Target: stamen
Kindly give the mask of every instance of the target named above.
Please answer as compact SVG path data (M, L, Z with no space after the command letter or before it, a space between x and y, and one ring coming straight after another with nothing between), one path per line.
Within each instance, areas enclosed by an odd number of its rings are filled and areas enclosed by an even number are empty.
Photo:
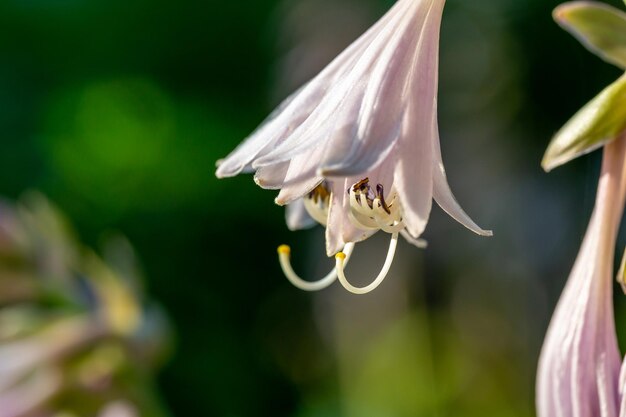
M364 216L368 216L371 214L371 210L368 206L368 208L364 207L363 203L363 198L361 198L361 194L357 194L357 192L354 192L350 193L350 202L351 208L352 208L359 213L363 214Z
M366 189L369 187L369 178L367 177L363 179L354 184L352 188L354 192L367 190Z
M279 261L284 274L291 283L298 288L305 291L316 291L324 289L333 283L337 278L337 271L335 267L324 277L317 281L306 281L297 275L293 269L290 262L290 256L291 250L288 245L282 245L278 247ZM344 246L344 252L340 252L345 258L345 263L347 264L354 248L354 243L350 242Z
M385 212L389 215L391 215L391 212L385 201L384 196L384 188L382 184L378 184L376 190L377 188L377 196L380 200L381 205Z
M360 229L365 230L372 230L376 231L380 229L380 226L372 219L362 214L355 211L350 211L348 214L350 220L354 225Z
M397 223L392 225L388 225L381 222L377 219L376 220L377 224L380 229L387 233L393 234L394 233L398 233L405 229L405 224L402 222Z
M400 232L406 227L402 219L401 210L396 200L396 196L392 191L390 203L387 203L384 196L384 188L382 184L377 184L375 193L369 183L369 179L366 178L358 182L348 189L350 206L349 217L353 224L357 227L364 230L381 230L391 234Z
M339 280L346 290L352 293L360 295L368 293L374 290L383 282L389 271L394 257L398 239L398 233L396 232L392 234L392 235L386 259L382 268L378 275L371 284L361 288L356 287L349 283L345 276L344 269L347 262L347 257L351 254L346 254L342 252L337 253L336 257L336 268Z

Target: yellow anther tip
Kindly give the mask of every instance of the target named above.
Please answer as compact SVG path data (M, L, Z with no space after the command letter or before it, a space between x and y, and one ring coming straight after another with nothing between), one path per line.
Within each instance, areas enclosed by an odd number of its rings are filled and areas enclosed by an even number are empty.
M346 258L346 257L345 253L341 252L338 252L335 256L335 258L341 260L345 260Z
M291 250L289 246L287 245L280 245L277 250L279 255L283 254L288 255L290 254Z

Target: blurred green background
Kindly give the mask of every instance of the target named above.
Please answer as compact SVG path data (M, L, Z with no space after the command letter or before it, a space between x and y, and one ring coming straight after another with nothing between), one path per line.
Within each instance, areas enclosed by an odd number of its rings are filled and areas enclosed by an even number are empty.
M311 76L390 7L390 0L249 0L244 2L137 0L1 0L0 9L0 194L12 200L31 188L45 193L74 223L83 241L97 248L104 232L119 231L129 238L141 259L149 292L169 313L175 337L173 355L158 377L159 394L172 416L282 416L309 417L534 416L534 369L548 320L575 256L591 211L598 171L598 155L586 157L548 175L538 165L551 135L580 107L621 74L619 70L593 57L550 19L557 0L449 0L444 15L441 46L440 117L442 149L450 183L463 207L481 226L495 230L493 239L476 237L435 208L425 236L431 246L424 252L402 243L389 279L375 292L364 297L349 296L335 286L314 295L292 288L280 271L275 250L280 243L292 244L295 268L307 277L319 276L333 263L323 257L322 228L290 234L284 224L283 209L273 204L273 192L258 189L248 175L219 182L214 176L215 162L235 147L287 93ZM355 250L366 281L384 259L386 236L376 236Z

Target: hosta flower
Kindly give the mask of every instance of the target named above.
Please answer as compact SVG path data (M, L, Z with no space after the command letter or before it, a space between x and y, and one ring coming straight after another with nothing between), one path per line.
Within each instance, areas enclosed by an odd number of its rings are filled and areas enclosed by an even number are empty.
M448 185L440 153L437 119L438 41L444 0L399 0L392 9L326 67L322 72L284 101L252 135L218 165L217 177L229 177L244 172L255 172L255 181L263 188L280 190L276 202L281 205L290 205L287 222L293 230L309 224L312 219L326 227L326 250L329 257L337 253L337 271L344 286L354 292L366 292L374 288L384 277L393 258L398 233L419 246L424 246L419 238L426 227L433 199L451 216L479 235L492 235L473 222L457 203ZM386 266L373 284L361 290L350 286L343 273L344 260L355 243L363 240L380 230L392 235ZM292 282L305 289L319 289L333 282L336 276L335 270L318 283L307 283L298 278L289 265L289 248L284 246L279 249L282 267Z
M626 402L624 380L620 381L621 359L617 343L614 320L612 284L614 253L614 246L623 211L626 192L626 135L606 146L601 176L593 214L579 254L553 317L542 349L537 378L537 405L539 417L626 417ZM618 279L623 282L623 272Z

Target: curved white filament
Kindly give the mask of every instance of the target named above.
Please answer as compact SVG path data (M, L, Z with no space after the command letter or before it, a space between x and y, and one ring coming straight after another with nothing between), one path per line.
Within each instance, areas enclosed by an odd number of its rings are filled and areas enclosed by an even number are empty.
M298 288L305 291L319 291L331 285L337 278L337 271L335 267L324 277L316 281L308 281L304 280L295 273L290 262L290 250L288 246L284 245L278 248L279 257L279 261L283 272L289 281ZM348 262L354 248L354 243L350 242L345 245L343 252L346 258L344 262Z
M401 221L397 221L392 224L386 224L377 219L375 219L376 222L379 228L385 232L391 234L400 232L406 228L405 224Z
M378 275L371 284L361 288L351 285L345 276L344 269L348 255L341 252L336 255L336 268L339 280L346 290L352 293L359 295L365 294L370 292L377 288L383 281L389 272L396 250L398 238L398 233L396 232L392 234L386 259L382 268Z

